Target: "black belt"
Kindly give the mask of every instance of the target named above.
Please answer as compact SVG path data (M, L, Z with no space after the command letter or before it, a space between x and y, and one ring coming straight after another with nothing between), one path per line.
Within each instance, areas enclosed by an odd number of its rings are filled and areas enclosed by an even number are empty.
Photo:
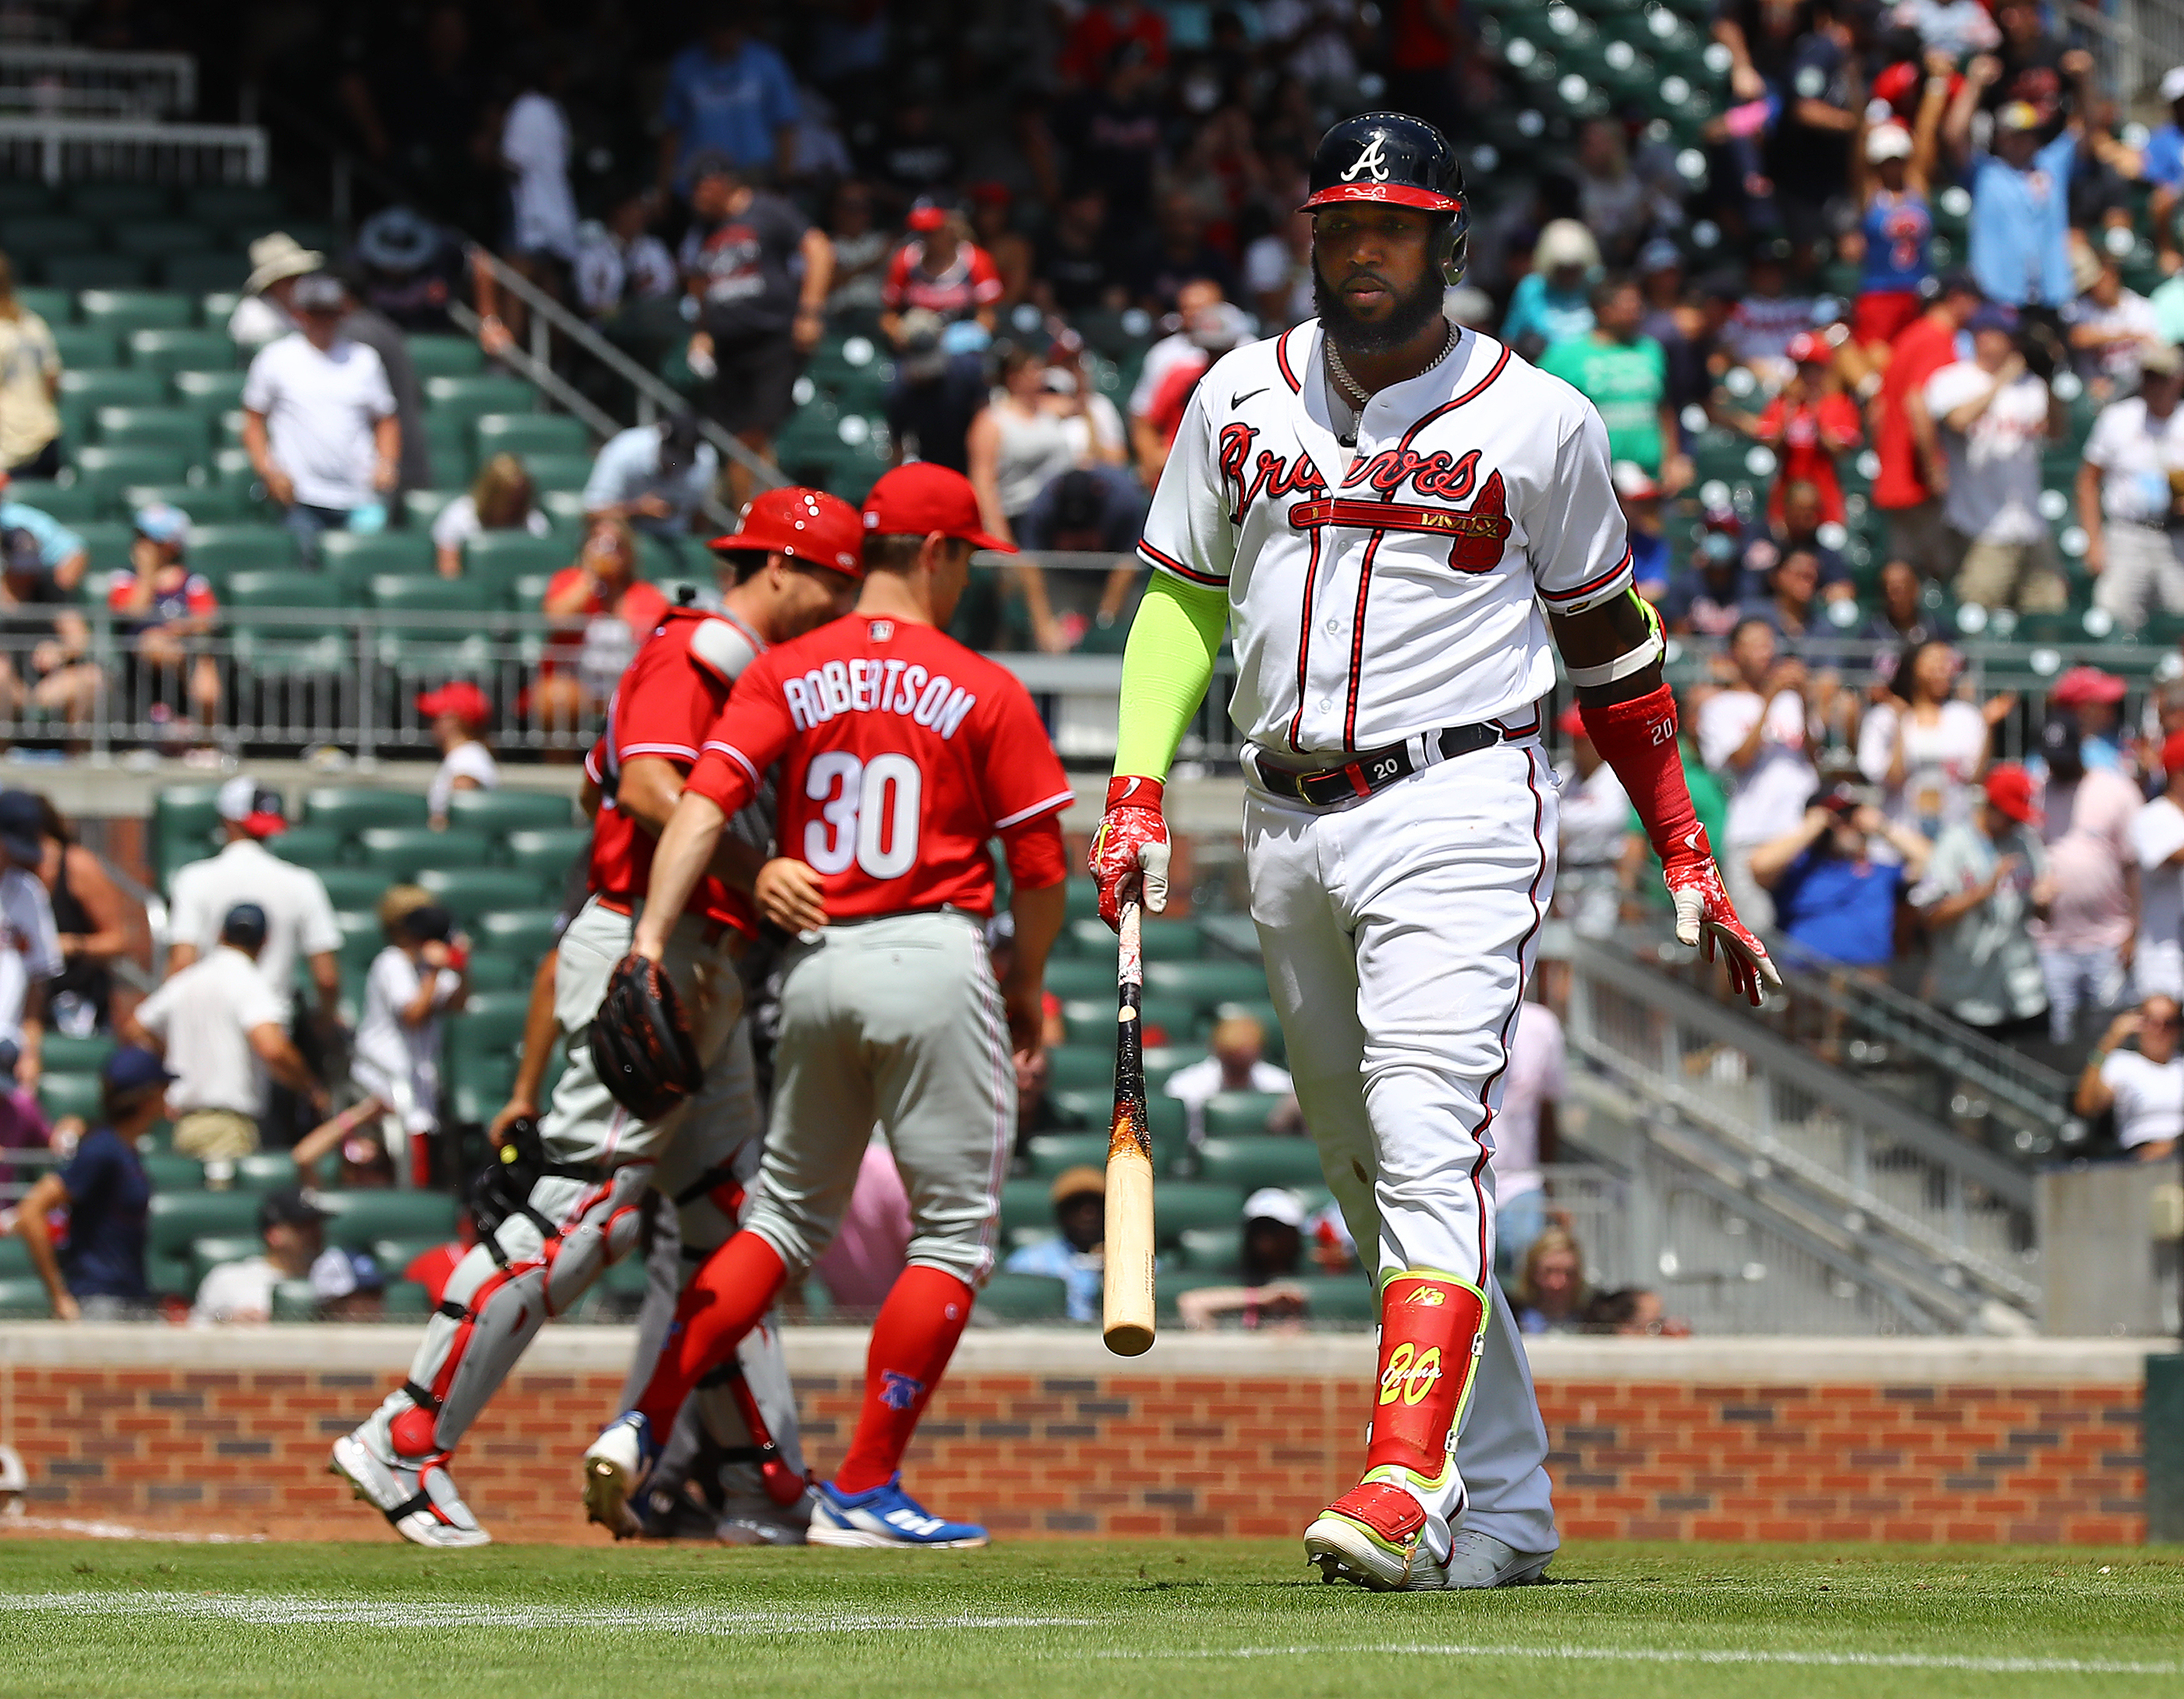
M1418 760L1408 741L1361 753L1340 767L1296 773L1255 760L1253 766L1261 785L1273 794L1327 808L1367 797L1436 762ZM1424 735L1427 746L1436 747L1443 761L1537 733L1540 724L1536 714L1528 724L1511 729L1493 721L1451 727Z

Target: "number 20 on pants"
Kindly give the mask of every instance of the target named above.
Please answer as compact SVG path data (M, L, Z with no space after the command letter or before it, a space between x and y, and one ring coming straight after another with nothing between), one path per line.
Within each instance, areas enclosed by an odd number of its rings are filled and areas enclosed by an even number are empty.
M876 881L900 877L914 866L917 857L922 776L915 760L900 753L880 753L866 762L846 752L829 751L813 757L805 777L805 796L822 804L821 818L806 822L803 858L821 874L840 874L854 865Z

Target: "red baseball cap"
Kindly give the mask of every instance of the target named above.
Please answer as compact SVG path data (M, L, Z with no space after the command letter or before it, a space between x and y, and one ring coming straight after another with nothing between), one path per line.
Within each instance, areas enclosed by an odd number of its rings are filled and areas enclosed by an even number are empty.
M1796 364L1828 364L1832 360L1833 350L1825 336L1808 331L1793 336L1787 346L1787 357Z
M1985 795L1989 803L2008 818L2021 824L2037 827L2044 823L2044 813L2033 804L2033 781L2025 768L2015 762L2005 762L1992 766L1984 781Z
M2184 730L2169 735L2161 746L2160 757L2164 774L2184 770Z
M923 232L930 232L941 229L947 223L947 213L941 206L922 202L911 209L907 216L906 224L911 230Z
M475 728L490 721L492 711L489 701L479 688L467 682L455 681L417 696L415 704L418 713L427 718L436 718L442 715L450 715Z
M2092 666L2081 664L2066 670L2048 693L2050 701L2062 706L2075 707L2091 703L2113 704L2121 701L2127 691L2123 679Z
M788 487L761 492L744 508L736 532L713 538L707 546L717 551L757 550L777 552L804 562L861 578L862 526L857 510L843 499L824 492L800 487Z
M1012 543L1002 541L981 530L976 495L967 478L949 468L933 463L919 461L907 464L883 475L868 493L862 515L863 531L868 534L922 536L937 531L950 538L969 541L976 549L1009 553L1017 552Z

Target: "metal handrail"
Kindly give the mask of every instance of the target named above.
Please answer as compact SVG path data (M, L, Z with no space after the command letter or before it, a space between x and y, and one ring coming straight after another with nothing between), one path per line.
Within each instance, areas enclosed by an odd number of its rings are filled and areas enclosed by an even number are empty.
M11 44L0 47L0 82L16 83L47 76L127 77L139 80L129 92L143 99L141 88L164 84L170 92L165 103L150 109L186 114L195 109L198 71L195 57L187 53L114 51L63 45ZM90 84L70 83L63 86L85 91Z
M63 181L65 154L70 148L109 151L120 149L205 150L221 157L220 170L204 173L176 171L176 179L264 184L267 173L269 143L265 130L255 125L220 125L142 120L109 120L43 116L0 116L0 146L19 143L35 144L39 151L39 175L50 186ZM226 169L231 160L240 160L241 171Z

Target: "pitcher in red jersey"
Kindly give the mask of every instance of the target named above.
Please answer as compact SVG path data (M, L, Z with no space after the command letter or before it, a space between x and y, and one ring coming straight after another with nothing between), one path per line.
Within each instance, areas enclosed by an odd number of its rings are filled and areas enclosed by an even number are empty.
M668 944L667 921L706 872L727 821L780 762L777 857L755 883L761 911L799 936L784 958L775 1091L765 1153L744 1224L690 1283L651 1384L585 1454L585 1493L591 1507L638 1491L685 1396L832 1242L875 1120L884 1128L910 1194L913 1229L907 1263L874 1324L864 1404L849 1451L833 1479L819 1485L808 1538L821 1545L953 1547L985 1544L984 1529L930 1516L900 1489L899 1462L994 1264L999 1193L1017 1117L1011 1055L1039 1049L1045 960L1063 919L1065 864L1059 816L1072 794L1028 694L1013 675L944 635L977 548L1006 548L980 531L971 484L952 471L916 463L883 476L863 510L865 585L852 615L761 655L744 671L711 732L654 855L651 895L632 947L655 961ZM996 894L986 842L1002 838L1014 887L1015 965L997 987L983 933Z

